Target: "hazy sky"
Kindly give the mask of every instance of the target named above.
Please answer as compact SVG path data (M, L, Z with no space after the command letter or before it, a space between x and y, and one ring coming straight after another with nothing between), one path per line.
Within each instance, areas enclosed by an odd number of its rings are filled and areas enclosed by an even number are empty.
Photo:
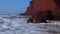
M29 4L29 1L31 0L0 0L0 14L18 14L23 12L27 10L26 9Z

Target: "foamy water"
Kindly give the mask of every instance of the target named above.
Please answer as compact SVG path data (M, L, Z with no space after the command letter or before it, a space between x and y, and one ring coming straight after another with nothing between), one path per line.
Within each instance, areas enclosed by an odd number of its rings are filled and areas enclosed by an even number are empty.
M22 16L20 18L12 18L10 16L6 16L6 17L5 16L2 16L2 15L0 16L0 34L60 34L60 21L51 21L52 23L27 23L27 20L28 18L24 18L24 17L22 18ZM6 18L7 17L7 18Z

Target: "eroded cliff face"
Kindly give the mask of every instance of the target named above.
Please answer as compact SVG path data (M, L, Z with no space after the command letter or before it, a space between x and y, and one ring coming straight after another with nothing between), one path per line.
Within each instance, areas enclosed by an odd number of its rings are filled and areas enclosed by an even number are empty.
M42 14L46 14L47 10L51 10L53 15L60 16L60 0L32 0L30 3L30 5L27 9L26 14L33 15L41 11L44 13Z

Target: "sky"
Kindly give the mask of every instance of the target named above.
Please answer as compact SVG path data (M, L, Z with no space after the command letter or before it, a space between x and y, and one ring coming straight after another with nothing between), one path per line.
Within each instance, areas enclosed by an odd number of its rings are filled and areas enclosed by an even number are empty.
M0 0L0 14L13 14L13 15L25 12L28 6L29 6L30 0Z

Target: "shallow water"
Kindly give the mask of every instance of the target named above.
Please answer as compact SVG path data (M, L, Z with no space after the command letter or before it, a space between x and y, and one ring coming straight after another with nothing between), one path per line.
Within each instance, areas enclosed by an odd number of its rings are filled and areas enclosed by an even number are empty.
M5 16L0 16L0 34L60 34L60 21L51 21L52 23L37 23L35 24L35 23L27 23L27 21L26 21L28 18L22 18L20 17L20 18L10 18L10 16L6 16L6 17ZM4 17L5 17L5 18ZM6 18L7 17L7 18Z

